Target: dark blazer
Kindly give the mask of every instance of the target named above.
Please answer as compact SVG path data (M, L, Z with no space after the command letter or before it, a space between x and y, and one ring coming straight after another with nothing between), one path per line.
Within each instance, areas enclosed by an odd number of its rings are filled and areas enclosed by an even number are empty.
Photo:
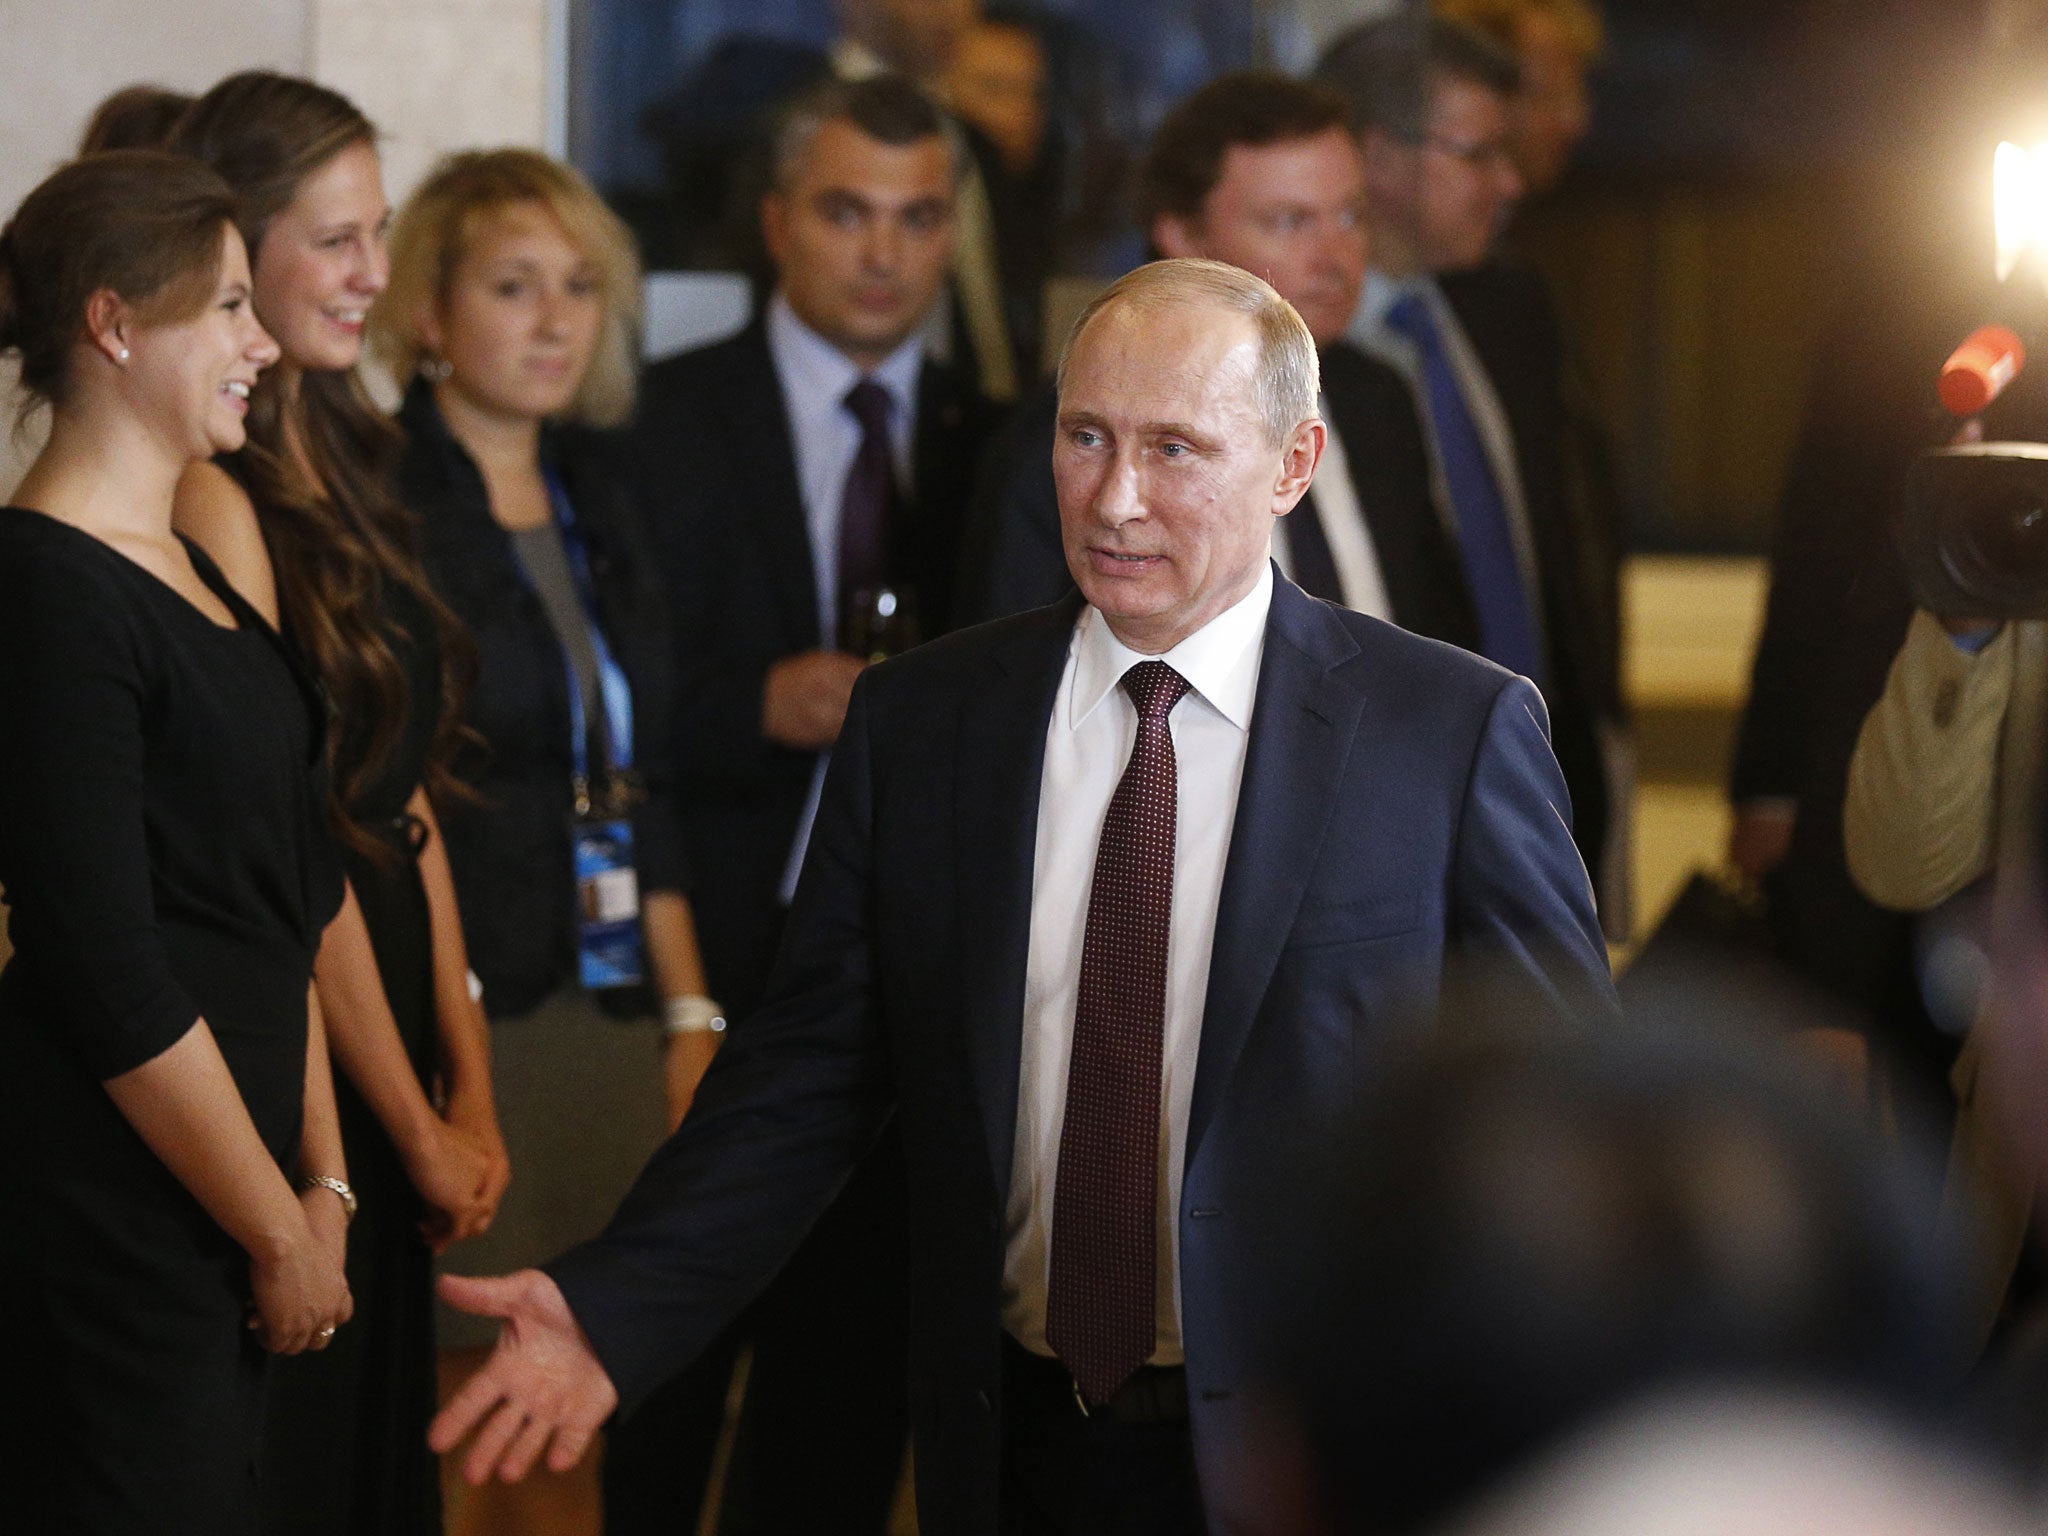
M766 977L781 919L777 892L811 782L815 756L768 742L761 723L764 676L775 661L832 643L819 632L814 568L788 416L761 320L736 337L665 360L648 370L626 447L631 491L656 545L673 598L678 750L684 843L704 896L695 914L712 992L737 1016L752 1006ZM928 363L921 376L913 456L913 505L898 527L903 564L918 595L927 634L949 627L961 524L974 465L994 421L995 408L942 367Z
M1437 509L1423 430L1408 388L1396 371L1341 341L1321 351L1322 380L1334 428L1344 444L1353 484L1386 579L1395 622L1412 632L1468 647L1477 642L1477 622L1456 551ZM1002 617L1054 602L1073 588L1062 546L1052 461L1057 415L1057 393L1048 381L1017 414L992 445L977 484L961 578L963 616L976 620Z
M1968 270L1960 253L1925 249L1925 239L1894 249L1888 238L1881 252L1851 250L1815 355L1827 364L1816 372L1779 500L1771 554L1771 585L1731 772L1731 800L1781 797L1798 803L1791 846L1763 884L1777 954L1863 1013L1886 1064L1906 1073L1911 1093L1933 1104L1947 1101L1946 1069L1956 1042L1933 1028L1924 1013L1913 951L1914 916L1876 907L1857 889L1848 871L1843 826L1848 770L1864 718L1879 699L1915 607L1892 534L1907 472L1918 453L1948 441L1957 423L1940 408L1933 385L1948 351L1975 326L2000 313L1994 295L1949 287L1949 274ZM2040 438L2048 428L2048 395L2038 374L2024 373L1987 413L1992 438Z
M995 1531L1001 1400L999 1302L1019 1072L1037 810L1046 732L1078 609L1075 600L955 635L871 670L856 687L767 1006L730 1036L682 1129L653 1159L607 1232L549 1267L629 1405L704 1346L783 1262L893 1110L905 1144L911 1226L911 1395L921 1527L935 1536ZM1529 684L1476 657L1313 599L1277 582L1215 932L1179 1217L1183 1316L1195 1441L1213 1514L1231 1508L1227 1454L1242 1436L1246 1375L1263 1307L1232 1292L1259 1246L1265 1192L1298 1182L1309 1151L1397 1050L1432 1028L1453 961L1490 962L1499 1006L1549 1017L1604 1018L1614 1003L1586 876L1569 838L1540 699Z
M568 685L561 649L538 598L524 578L511 538L491 517L485 484L473 460L448 431L426 385L414 384L399 414L409 440L401 467L401 494L421 523L428 577L477 643L478 674L464 720L482 739L458 761L457 772L476 788L477 801L451 799L437 807L455 878L471 962L484 987L484 1006L495 1016L523 1014L575 975L574 878L570 836L573 766ZM635 861L642 889L686 889L689 883L674 801L675 775L668 723L673 711L667 603L653 559L610 459L615 445L599 433L559 432L545 438L544 453L559 471L589 552L600 625L632 687L635 712L635 764L647 792L635 822Z
M1554 302L1535 269L1497 260L1469 272L1440 274L1438 283L1491 381L1514 439L1515 455L1543 597L1550 675L1546 690L1556 752L1571 793L1576 838L1590 869L1600 870L1611 806L1600 726L1623 720L1619 647L1620 531L1613 523L1614 496L1587 474L1586 422L1572 411L1567 383L1567 356Z

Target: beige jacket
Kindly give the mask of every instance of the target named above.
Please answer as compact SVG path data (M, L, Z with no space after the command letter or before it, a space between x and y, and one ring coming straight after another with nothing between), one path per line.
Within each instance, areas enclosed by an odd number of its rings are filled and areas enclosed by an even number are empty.
M1884 907L1919 912L1937 906L1991 871L2030 822L2048 731L2048 622L2010 623L1975 656L1961 648L1932 616L1916 613L1882 696L1864 722L1850 767L1844 822L1849 871L1865 894ZM1984 1097L1983 1058L1997 1019L1986 1016L1974 1028L1953 1073L1958 1115L1944 1204L1944 1228L1961 1242L1966 1214L1980 1225L1983 1267L1975 1293L1978 1339L1987 1337L2024 1243L2034 1178L2017 1170Z

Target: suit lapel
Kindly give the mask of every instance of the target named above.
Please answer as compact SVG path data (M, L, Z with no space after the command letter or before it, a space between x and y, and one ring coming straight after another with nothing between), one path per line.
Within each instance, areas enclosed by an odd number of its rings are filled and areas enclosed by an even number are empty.
M1079 606L1078 597L1022 619L988 661L985 684L971 694L961 712L955 814L963 1025L997 1190L1008 1189L1017 1111L1025 981L1029 945L1039 798L1047 728Z
M1187 1142L1186 1165L1191 1167L1244 1048L1315 864L1318 845L1331 817L1365 697L1355 686L1333 676L1334 669L1358 654L1358 646L1331 611L1284 580L1276 580L1240 793L1220 895Z
M729 388L720 402L733 452L748 459L756 493L753 531L772 585L782 629L801 650L825 643L819 631L815 567L786 403L768 344L764 322L758 320L737 339Z

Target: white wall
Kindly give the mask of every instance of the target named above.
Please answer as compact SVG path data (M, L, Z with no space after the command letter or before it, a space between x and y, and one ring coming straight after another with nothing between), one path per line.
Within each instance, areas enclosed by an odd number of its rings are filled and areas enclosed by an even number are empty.
M11 210L31 187L71 153L91 111L111 91L131 83L148 82L195 92L235 69L259 66L298 71L309 65L307 0L0 0L0 188L0 209Z
M197 92L234 70L261 67L306 73L351 95L385 134L387 191L399 201L440 153L459 147L510 143L545 144L549 122L550 39L562 0L0 0L0 219L40 179L70 154L89 115L107 93L142 81ZM16 445L8 431L14 407L0 378L0 492L11 491L34 441Z
M312 74L350 96L383 130L387 188L394 202L401 200L440 154L460 148L514 144L544 147L547 139L551 0L300 0L309 16Z

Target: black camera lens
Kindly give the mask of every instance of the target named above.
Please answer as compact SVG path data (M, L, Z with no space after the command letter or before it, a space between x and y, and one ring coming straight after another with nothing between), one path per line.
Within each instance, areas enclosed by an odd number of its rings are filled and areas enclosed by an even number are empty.
M1908 477L1905 514L1899 528L1900 545L1914 597L1923 606L1944 617L2004 619L2048 617L2048 449L2036 444L1976 444L1923 454Z
M1970 565L1986 573L1995 573L2004 582L2031 588L2048 583L2048 504L2043 498L2024 493L2014 498L2001 496L1963 507L1957 523L1958 541Z

